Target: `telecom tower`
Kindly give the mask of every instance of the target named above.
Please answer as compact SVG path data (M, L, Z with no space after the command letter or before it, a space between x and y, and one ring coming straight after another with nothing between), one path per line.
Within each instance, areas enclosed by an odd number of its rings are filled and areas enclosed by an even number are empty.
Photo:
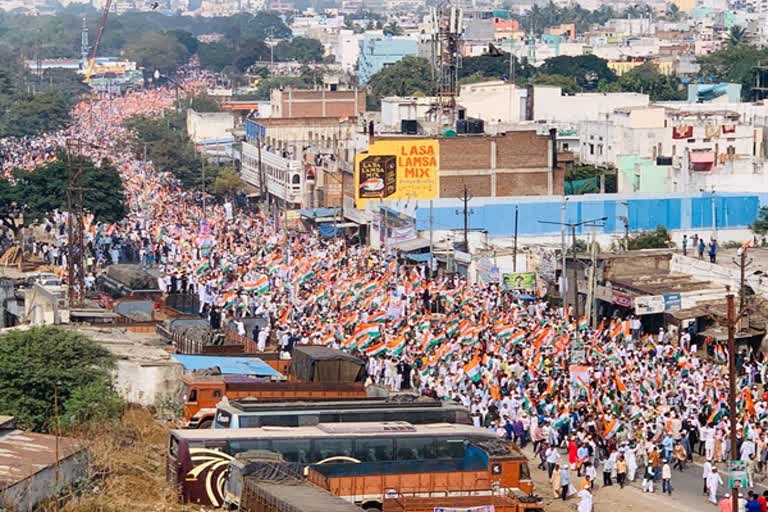
M437 94L437 101L431 110L436 122L444 126L450 126L454 127L457 119L457 109L456 98L459 92L458 79L458 71L461 66L461 59L463 24L463 10L453 6L450 1L443 2L439 7L431 9L432 40L432 62Z
M81 56L84 70L88 63L89 51L89 42L87 22L87 18L84 16L82 20L83 22L81 36Z

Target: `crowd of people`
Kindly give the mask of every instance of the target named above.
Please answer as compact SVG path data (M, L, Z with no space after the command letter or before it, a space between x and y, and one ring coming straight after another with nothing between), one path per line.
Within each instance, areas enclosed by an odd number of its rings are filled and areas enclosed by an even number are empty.
M256 335L263 348L271 338L287 354L295 344L322 344L350 351L366 358L370 382L461 403L468 407L476 426L495 429L501 437L516 441L523 449L530 443L542 469L550 476L554 494L565 500L576 493L587 512L600 473L602 486L624 485L641 479L644 491L673 493L672 470L685 471L696 453L705 458L704 491L713 503L723 494L717 464L736 457L746 461L753 479L768 463L768 402L762 386L767 376L763 354L749 349L738 356L740 398L735 412L726 410L726 365L721 345L697 346L695 333L645 332L638 318L606 318L595 325L567 309L491 284L469 284L459 275L434 275L424 266L405 266L385 253L363 246L349 246L343 238L323 238L315 231L301 232L284 229L267 215L210 201L204 206L197 191L184 190L171 176L136 158L129 149L130 134L121 124L134 114L157 114L173 106L174 90L159 88L116 97L93 98L77 104L72 128L39 140L2 142L4 172L17 167L31 168L50 158L71 134L83 142L78 149L96 160L109 157L121 172L131 213L116 225L87 222L88 268L91 275L108 264L129 260L160 269L164 288L197 295L201 312L219 325L256 315L269 319ZM31 241L31 248L55 264L63 264L66 214L56 214L45 225L50 241ZM738 454L729 453L727 433L734 421L739 435ZM203 86L204 82L188 76L184 90ZM584 355L577 362L571 357L577 350Z

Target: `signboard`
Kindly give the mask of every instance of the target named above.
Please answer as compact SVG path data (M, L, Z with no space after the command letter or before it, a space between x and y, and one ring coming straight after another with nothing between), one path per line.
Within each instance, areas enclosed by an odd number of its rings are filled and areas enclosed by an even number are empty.
M630 295L624 292L618 290L614 290L611 286L603 286L597 285L595 292L595 296L599 300L627 308L632 308L634 305L635 299ZM585 287L581 289L587 289Z
M504 288L508 290L515 289L535 290L536 286L536 274L532 272L520 272L516 273L504 273L502 277Z
M741 488L745 489L749 487L748 482L746 462L741 460L730 460L728 467L728 488L732 489Z
M663 293L664 303L664 310L668 312L669 311L677 311L681 309L682 305L681 294L679 293Z
M549 282L554 283L556 279L557 263L557 253L553 250L543 250L540 255L539 272L541 278Z
M480 281L484 284L498 283L500 279L499 269L493 263L489 258L483 257L476 262L477 276Z
M439 149L438 141L434 139L411 139L407 140L381 140L370 144L368 152L357 155L355 162L355 199L357 208L363 208L367 200L376 199L380 200L397 199L435 199L439 197L439 182L438 171Z
M638 315L644 315L662 313L665 311L665 302L663 296L659 295L660 296L642 296L636 297L634 301L635 305L635 313Z

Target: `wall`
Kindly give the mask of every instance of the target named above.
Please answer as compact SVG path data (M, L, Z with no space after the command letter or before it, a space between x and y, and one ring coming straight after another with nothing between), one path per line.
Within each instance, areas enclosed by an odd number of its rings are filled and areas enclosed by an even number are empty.
M416 39L408 37L391 37L374 35L376 36L364 36L360 41L360 53L358 63L358 80L361 85L366 84L371 77L386 66L397 62L407 55L416 55L418 52L418 44Z
M536 86L534 90L534 107L533 116L534 120L555 120L559 122L576 122L591 119L598 119L599 115L612 112L618 108L626 107L649 106L649 96L645 94L633 93L584 93L563 97L561 88L557 87Z
M366 109L366 91L355 88L351 90L330 91L324 90L304 90L288 88L284 90L273 89L271 95L272 117L283 118L330 117L336 118L347 117L356 117Z
M672 181L669 176L670 166L657 166L654 159L644 158L634 155L622 155L617 158L617 168L619 172L618 181L618 191L624 193L662 193L673 190Z
M231 112L217 113L200 113L188 108L186 122L188 135L194 142L198 144L208 140L215 140L219 139L232 138L232 134L230 130L234 129L234 117Z
M33 512L38 504L50 498L55 492L58 472L58 485L61 490L68 489L88 475L88 464L89 458L87 452L81 451L59 461L58 471L55 464L45 467L30 477L4 489L0 495L0 511L5 506L16 512Z
M495 81L470 84L461 86L458 103L466 109L466 115L470 117L479 118L489 122L513 123L524 119L524 109L521 114L521 99L526 95L526 91L502 81Z
M158 399L168 395L178 396L181 390L181 378L183 371L181 364L170 362L145 362L120 359L116 362L115 377L115 388L123 399L130 403L145 406L153 406L157 404Z
M577 227L577 235L595 232L599 234L620 234L625 230L620 216L629 216L629 228L631 232L652 230L661 224L670 230L685 230L699 233L702 237L711 230L712 201L708 194L681 194L677 196L645 194L613 194L607 195L592 194L580 196L569 196L566 205L564 222L574 223L606 217L602 227ZM515 207L519 207L519 236L550 236L559 235L561 226L554 224L545 224L539 221L561 223L563 196L475 198L468 204L473 212L470 218L471 228L486 230L491 237L505 237L514 235L513 223ZM716 194L715 199L718 230L745 230L756 218L761 205L768 205L768 194ZM455 212L463 206L459 199L442 199L434 201L432 211L435 229L456 230L463 228L463 217ZM429 229L429 201L412 201L409 206L397 205L401 211L407 210L417 219L417 230Z

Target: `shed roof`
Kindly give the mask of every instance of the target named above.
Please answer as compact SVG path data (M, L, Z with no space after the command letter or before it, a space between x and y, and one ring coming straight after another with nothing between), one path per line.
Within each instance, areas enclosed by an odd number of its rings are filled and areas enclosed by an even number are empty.
M5 435L0 435L0 490L3 490L29 478L39 472L57 463L56 450L56 436L15 430ZM62 461L83 450L76 438L58 437L58 460Z

